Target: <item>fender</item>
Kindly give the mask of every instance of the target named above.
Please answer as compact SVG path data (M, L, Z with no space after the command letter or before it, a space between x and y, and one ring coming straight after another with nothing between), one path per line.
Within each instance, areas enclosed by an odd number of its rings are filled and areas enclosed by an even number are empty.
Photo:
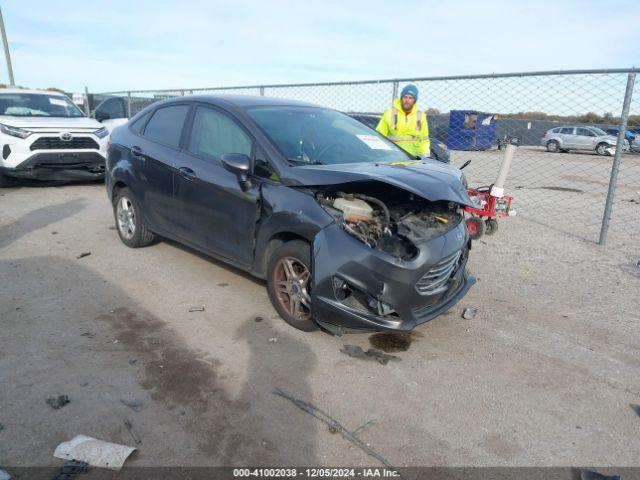
M267 248L270 241L277 238L284 240L291 237L297 237L305 239L311 244L319 231L333 222L333 218L317 203L311 192L305 189L300 189L264 182L261 189L261 210L260 217L256 226L256 233L253 268L252 273L264 279L266 264L270 253ZM292 204L298 207L295 213L289 209Z

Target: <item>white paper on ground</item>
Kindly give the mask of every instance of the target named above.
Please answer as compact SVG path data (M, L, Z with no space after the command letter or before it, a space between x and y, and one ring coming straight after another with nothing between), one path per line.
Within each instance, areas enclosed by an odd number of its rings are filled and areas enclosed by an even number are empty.
M70 441L61 443L55 450L54 457L66 460L73 459L86 462L90 465L96 467L106 468L114 470L120 470L128 457L136 448L103 441L98 439L82 435L77 435Z
M356 135L359 139L372 149L377 150L392 150L392 148L380 138L373 135Z

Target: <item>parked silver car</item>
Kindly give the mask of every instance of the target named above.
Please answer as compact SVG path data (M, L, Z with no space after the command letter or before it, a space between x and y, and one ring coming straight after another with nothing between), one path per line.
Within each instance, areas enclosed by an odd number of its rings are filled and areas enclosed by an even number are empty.
M571 150L588 150L597 152L600 155L609 155L611 152L611 148L615 149L617 142L617 137L608 134L598 127L586 126L563 126L551 129L545 132L541 140L541 145L546 147L547 151L552 152L565 152ZM622 150L629 150L629 143L626 139Z

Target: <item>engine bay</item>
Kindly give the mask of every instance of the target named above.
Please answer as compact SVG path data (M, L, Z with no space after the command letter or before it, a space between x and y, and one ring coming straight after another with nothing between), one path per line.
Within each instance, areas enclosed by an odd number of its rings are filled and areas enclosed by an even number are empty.
M317 200L345 231L370 247L383 251L403 260L409 260L417 254L416 244L444 234L456 227L464 219L460 205L454 202L441 201L431 202L423 198L395 187L377 182L367 182L342 185L316 192Z

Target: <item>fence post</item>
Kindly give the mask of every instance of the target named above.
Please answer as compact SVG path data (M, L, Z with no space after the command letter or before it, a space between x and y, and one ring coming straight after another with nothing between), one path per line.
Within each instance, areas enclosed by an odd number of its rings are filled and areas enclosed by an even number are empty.
M617 142L611 172L610 180L602 222L598 245L604 245L606 242L611 216L616 185L619 171L622 148L624 143L631 100L636 76L635 72L628 74L628 77L623 105L620 121Z
M127 92L127 118L131 118L131 105L132 103L131 98L131 91Z
M89 101L89 93L88 88L89 87L85 86L85 101L86 103L85 108L85 112L88 117L91 115L91 107Z
M393 103L397 97L398 93L399 82L398 81L394 81L393 83L393 87L391 103L393 106Z

